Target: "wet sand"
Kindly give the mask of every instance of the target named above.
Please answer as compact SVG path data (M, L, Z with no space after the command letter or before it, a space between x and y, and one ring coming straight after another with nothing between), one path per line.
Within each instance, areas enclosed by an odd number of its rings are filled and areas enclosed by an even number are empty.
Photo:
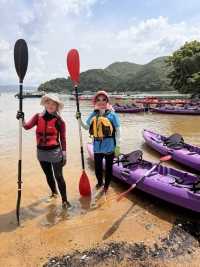
M65 255L74 255L74 259L78 258L77 265L65 265L69 266L81 266L88 262L79 260L92 249L94 256L90 264L101 266L130 266L130 262L135 262L135 266L175 266L199 266L200 259L199 252L199 242L198 229L191 233L188 229L187 221L191 222L190 229L198 226L198 217L185 210L166 203L136 190L120 201L116 203L116 196L128 187L125 185L113 182L109 190L107 198L102 197L95 202L94 198L95 190L91 199L81 199L78 192L78 183L81 171L77 122L74 118L75 102L64 99L66 105L63 116L67 122L68 150L68 163L64 170L64 174L67 185L69 200L72 204L72 209L66 212L62 211L60 198L51 203L46 203L49 191L43 174L36 159L34 130L27 132L23 132L23 186L21 208L21 226L17 227L15 212L17 180L17 161L18 125L15 119L15 115L17 107L17 102L12 95L6 95L1 103L0 123L3 127L0 133L0 145L1 149L0 158L0 236L1 240L0 253L0 266L17 266L27 267L43 266L50 258ZM183 134L187 142L200 144L199 127L200 117L184 116L173 116L154 114L142 114L132 115L124 114L120 115L123 130L121 152L127 152L141 148L144 152L144 158L156 161L160 158L158 153L154 152L145 145L141 133L143 128L155 129L161 133L170 134L176 132ZM127 253L130 259L124 255L124 260L120 261L110 255L110 249L115 255L117 251L123 254L126 247L132 245L129 251L132 256L136 243L153 250L155 245L167 252L159 257L151 257L152 253L141 255L145 258L139 257L133 258ZM41 109L36 98L24 101L24 108L27 117ZM179 249L173 245L179 241L175 238L173 244L163 242L176 229L181 241L184 246ZM93 165L88 161L86 151L86 169L94 189L95 179ZM106 260L99 263L95 262L96 256L100 250L105 255L109 255ZM90 102L82 102L81 108L85 117L90 110ZM164 164L183 169L180 165L170 162ZM84 144L89 140L88 134L84 132ZM141 251L145 251L144 247L140 247ZM180 251L177 254L171 250ZM104 248L107 243L108 249Z

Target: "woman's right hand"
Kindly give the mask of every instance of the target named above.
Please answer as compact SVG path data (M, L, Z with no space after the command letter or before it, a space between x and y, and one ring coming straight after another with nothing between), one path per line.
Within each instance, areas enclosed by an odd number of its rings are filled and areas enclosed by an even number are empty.
M20 111L17 111L16 118L19 119L17 120L22 119L23 122L24 120L24 112Z
M76 118L77 120L81 118L81 112L76 112Z

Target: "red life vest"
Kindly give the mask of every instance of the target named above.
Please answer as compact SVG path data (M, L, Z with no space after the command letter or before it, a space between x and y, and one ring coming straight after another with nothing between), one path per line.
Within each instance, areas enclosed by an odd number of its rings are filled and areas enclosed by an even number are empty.
M58 131L55 125L58 119L56 118L54 118L50 120L46 120L42 117L44 116L39 115L38 117L38 121L37 125L36 132L37 145L42 146L52 146L59 145L58 136Z

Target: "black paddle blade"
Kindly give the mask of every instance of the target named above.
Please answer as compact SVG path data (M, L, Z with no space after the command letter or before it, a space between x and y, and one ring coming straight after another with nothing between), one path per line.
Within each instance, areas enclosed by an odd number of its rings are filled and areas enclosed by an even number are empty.
M18 39L15 44L14 51L14 56L15 68L20 82L23 82L23 80L25 76L27 70L28 62L28 48L26 43L24 39Z

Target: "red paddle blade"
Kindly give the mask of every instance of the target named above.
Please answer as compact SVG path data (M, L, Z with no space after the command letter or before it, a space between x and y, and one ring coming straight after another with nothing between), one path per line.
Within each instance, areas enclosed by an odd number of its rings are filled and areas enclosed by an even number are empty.
M170 160L172 157L171 155L167 155L160 158L161 163L162 162Z
M80 65L79 54L77 50L76 49L72 49L68 52L67 57L67 65L68 71L70 75L71 80L73 81L74 85L77 85L79 83L80 69Z
M81 177L80 176L79 187L79 191L81 196L90 196L91 194L91 189L88 176L87 175L85 172L86 171L83 171Z

